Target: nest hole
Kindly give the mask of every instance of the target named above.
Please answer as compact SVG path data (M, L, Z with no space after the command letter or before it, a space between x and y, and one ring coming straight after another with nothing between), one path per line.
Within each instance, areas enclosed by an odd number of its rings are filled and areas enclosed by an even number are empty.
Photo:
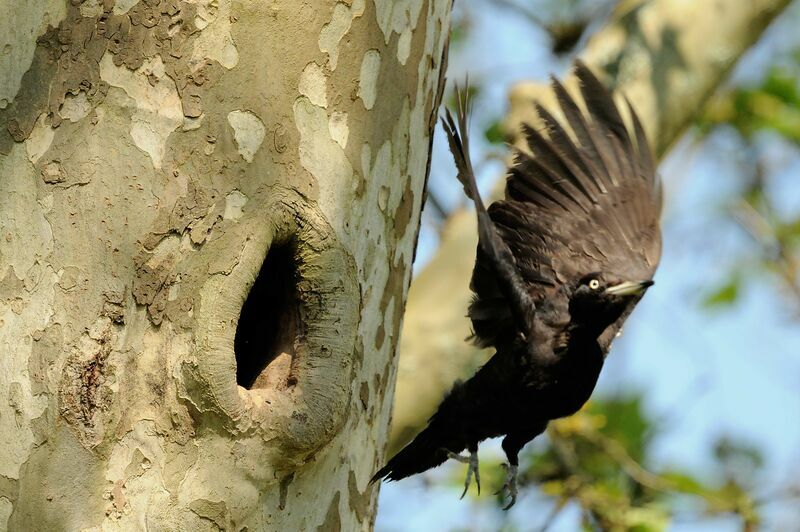
M300 319L300 300L297 287L299 277L294 243L292 241L271 246L254 283L242 307L238 322L234 343L237 384L247 389L276 388L282 389L296 384L297 380L293 373L295 354L295 344L298 334Z

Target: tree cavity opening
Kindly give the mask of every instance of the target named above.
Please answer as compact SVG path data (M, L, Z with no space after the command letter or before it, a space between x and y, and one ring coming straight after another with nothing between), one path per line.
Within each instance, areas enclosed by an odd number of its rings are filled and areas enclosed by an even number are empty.
M298 291L299 276L296 257L296 243L291 240L283 243L274 243L270 248L253 285L241 309L234 341L237 384L247 389L276 388L281 389L293 386L298 382L294 374L295 343L298 337L300 322L300 299Z

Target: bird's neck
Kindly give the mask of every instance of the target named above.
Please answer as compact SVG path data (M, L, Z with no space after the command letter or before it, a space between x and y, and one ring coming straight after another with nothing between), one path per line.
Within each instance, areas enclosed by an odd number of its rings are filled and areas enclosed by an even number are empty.
M604 352L598 340L603 331L597 326L586 324L571 324L568 335L568 342L567 351L574 353L581 353L582 359L595 358L590 355L597 355L599 360L604 359Z
M576 358L583 361L581 367L585 369L589 367L594 367L596 371L594 378L596 380L605 359L605 353L598 340L599 333L592 327L582 327L573 325L568 335L569 339L567 343L566 350L565 359L575 360Z
M602 334L612 325L617 322L621 323L630 312L633 306L617 306L601 307L592 309L570 308L571 322L570 320L571 333L579 337L584 341L589 341L598 342Z
M585 342L594 342L596 343L599 337L607 327L606 324L595 321L589 321L585 323L572 323L570 326L570 338L574 338L578 341Z

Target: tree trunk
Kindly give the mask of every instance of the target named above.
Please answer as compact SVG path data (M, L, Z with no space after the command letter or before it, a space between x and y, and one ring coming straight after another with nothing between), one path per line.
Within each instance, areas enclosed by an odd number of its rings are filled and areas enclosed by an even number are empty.
M0 75L0 529L13 530L353 530L371 527L377 490L367 485L385 445L395 371L395 350L416 241L449 28L450 0L353 0L301 2L294 0L53 0L29 3L2 0Z
M778 0L694 2L683 0L634 0L620 3L609 24L591 38L581 56L596 71L609 74L615 89L630 98L640 117L659 158L689 125L738 59L758 38L768 25L789 4L788 0ZM470 322L465 316L470 297L468 288L477 242L474 213L462 209L451 216L443 233L438 253L415 279L409 296L403 331L390 450L400 449L421 429L455 380L467 378L492 354L489 350L478 350L464 342L470 331ZM519 83L511 91L506 128L517 133L521 122L537 123L532 101L538 101L560 117L560 111L553 106L555 98L547 83ZM574 79L567 79L567 86L574 84ZM417 371L424 364L425 372Z

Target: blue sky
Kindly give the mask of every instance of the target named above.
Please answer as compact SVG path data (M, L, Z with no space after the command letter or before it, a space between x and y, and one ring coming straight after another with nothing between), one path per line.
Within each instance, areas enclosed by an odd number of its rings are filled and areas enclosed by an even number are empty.
M719 215L743 184L738 159L741 155L735 135L722 131L698 145L690 135L680 141L660 167L667 192L663 221L664 253L654 288L649 291L614 346L598 385L597 394L612 394L620 390L644 390L646 409L656 418L670 420L655 445L656 463L707 472L712 444L722 434L757 445L767 458L760 484L766 492L796 481L800 470L800 319L771 278L755 276L745 287L738 303L730 309L710 311L699 306L704 294L720 283L737 258L752 252L753 242L745 231ZM482 16L474 18L468 43L451 51L449 79L462 79L467 72L485 88L474 114L473 154L477 161L488 147L479 145L481 125L505 112L507 90L516 80L543 79L550 73L562 74L568 63L551 59L545 35L510 12L497 9L482 0L470 0ZM424 476L382 486L376 529L380 531L431 530L494 530L497 509L487 495L481 502L459 501L455 489L425 485L452 473L451 464ZM758 138L773 164L766 189L786 216L800 211L800 158L795 150L767 134ZM732 79L744 83L759 80L774 57L800 46L800 35L791 29L800 21L800 7L796 3L737 67ZM440 130L434 143L430 188L451 209L464 201ZM549 501L531 490L511 509L510 518L518 530L536 530L547 517ZM767 530L799 530L800 512L789 503L775 503L766 508ZM422 226L416 268L422 267L437 248L436 230L429 209ZM709 522L678 521L670 529L683 532L740 530L735 520L721 519ZM481 190L487 191L504 170L498 163L479 165ZM579 514L574 507L563 512L550 530L575 530ZM500 452L496 442L482 446L482 452Z

